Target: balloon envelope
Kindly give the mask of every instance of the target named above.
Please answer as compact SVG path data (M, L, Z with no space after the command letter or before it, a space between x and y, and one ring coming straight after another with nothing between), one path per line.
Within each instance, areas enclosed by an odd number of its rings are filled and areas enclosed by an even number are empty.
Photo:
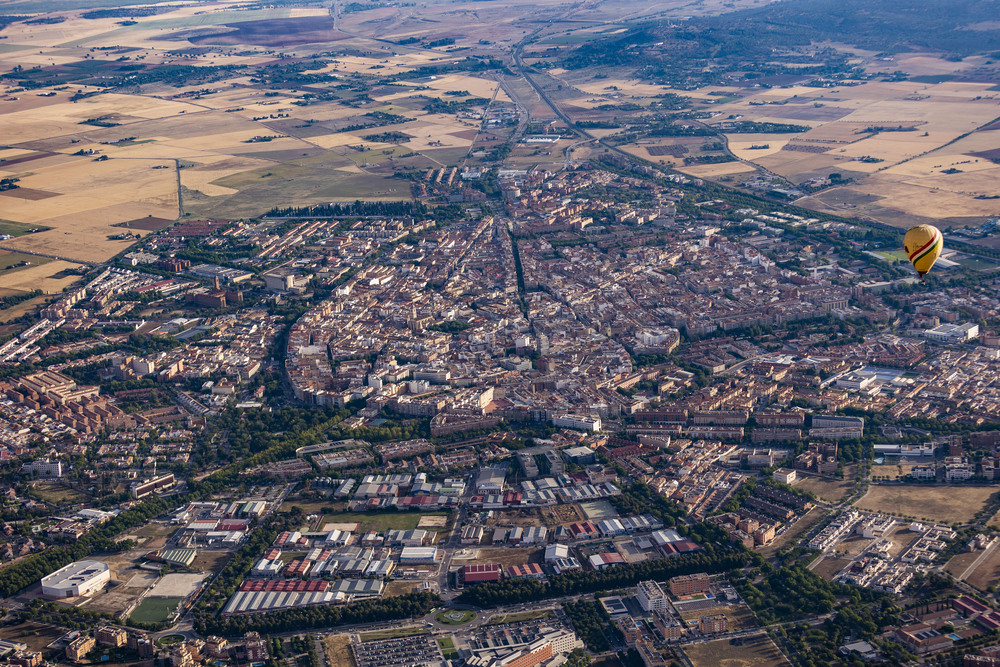
M937 228L930 225L922 224L907 231L904 238L904 250L917 272L922 277L928 272L940 256L943 248L943 238L941 233Z

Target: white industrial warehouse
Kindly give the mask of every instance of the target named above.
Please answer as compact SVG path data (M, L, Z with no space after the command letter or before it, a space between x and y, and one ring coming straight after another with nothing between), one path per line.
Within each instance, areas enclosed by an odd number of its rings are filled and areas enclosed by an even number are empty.
M76 597L89 594L101 590L111 577L109 566L104 562L88 560L83 560L72 563L41 579L42 592L45 597L56 598Z

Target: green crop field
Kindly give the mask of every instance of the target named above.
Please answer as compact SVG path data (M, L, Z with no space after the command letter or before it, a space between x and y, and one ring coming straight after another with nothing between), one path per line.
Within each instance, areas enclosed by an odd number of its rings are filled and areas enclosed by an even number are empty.
M20 236L28 233L33 230L37 232L46 231L50 229L49 227L16 222L5 220L0 220L0 235Z

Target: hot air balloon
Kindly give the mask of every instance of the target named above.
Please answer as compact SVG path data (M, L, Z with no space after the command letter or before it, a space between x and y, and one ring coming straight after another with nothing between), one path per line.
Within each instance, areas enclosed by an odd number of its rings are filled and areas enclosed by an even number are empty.
M930 270L940 256L943 248L943 237L941 233L936 227L924 224L908 229L904 238L904 249L911 262L923 281L924 277Z

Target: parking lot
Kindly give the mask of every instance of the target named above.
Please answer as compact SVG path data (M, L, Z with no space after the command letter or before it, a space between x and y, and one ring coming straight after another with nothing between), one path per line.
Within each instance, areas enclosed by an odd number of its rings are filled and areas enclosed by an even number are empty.
M357 643L352 645L357 667L410 667L416 665L436 665L444 660L437 643L430 635L421 635L394 639Z

